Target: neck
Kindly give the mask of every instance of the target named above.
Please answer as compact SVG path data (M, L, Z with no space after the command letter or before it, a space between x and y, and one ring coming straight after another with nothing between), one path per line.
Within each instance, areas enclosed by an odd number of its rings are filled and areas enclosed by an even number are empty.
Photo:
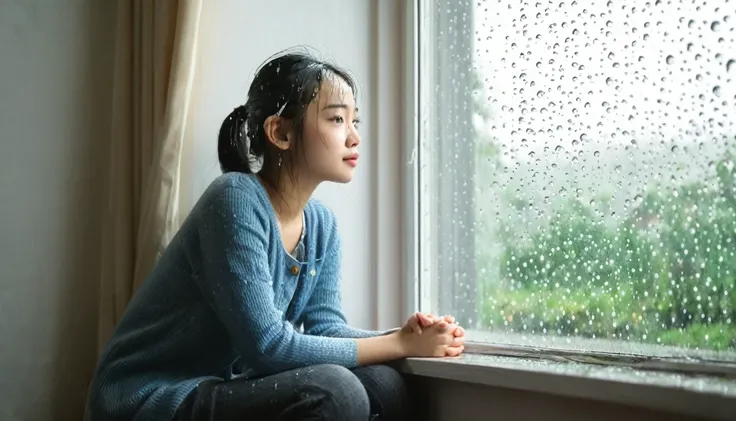
M282 174L278 181L278 186L273 186L266 183L263 183L268 193L270 201L279 219L283 223L288 223L296 219L301 217L307 202L319 183L298 182L297 180L307 180L304 178L295 176L294 180L287 174Z

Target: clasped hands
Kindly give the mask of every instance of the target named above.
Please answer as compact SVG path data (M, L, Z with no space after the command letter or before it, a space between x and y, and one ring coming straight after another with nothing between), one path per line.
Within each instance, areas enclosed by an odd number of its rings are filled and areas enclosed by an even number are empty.
M457 357L464 351L465 335L464 329L458 325L452 316L437 317L427 313L417 312L410 316L405 325L397 332L407 357Z

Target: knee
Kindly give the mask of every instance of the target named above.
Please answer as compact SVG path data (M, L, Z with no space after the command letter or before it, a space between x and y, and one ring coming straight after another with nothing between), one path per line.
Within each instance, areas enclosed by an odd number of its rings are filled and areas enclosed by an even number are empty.
M311 379L310 384L323 392L324 398L321 410L322 418L326 420L342 420L347 421L368 419L370 414L370 405L368 396L365 388L358 377L345 367L334 365L316 365L310 374Z
M411 412L411 402L407 390L403 376L395 369L386 365L374 365L372 366L367 366L356 369L355 373L364 386L368 394L371 407L373 412L379 415L381 419L392 420L401 420L406 419Z
M405 394L405 384L404 379L400 373L395 369L386 365L372 365L356 369L356 374L360 381L366 386L374 388L378 391L390 395Z

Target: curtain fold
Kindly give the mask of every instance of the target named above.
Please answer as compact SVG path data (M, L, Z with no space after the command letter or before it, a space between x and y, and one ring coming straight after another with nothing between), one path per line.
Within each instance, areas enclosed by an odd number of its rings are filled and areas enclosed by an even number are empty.
M179 209L181 160L194 76L202 0L118 0L113 91L113 115L111 125L107 202L104 208L98 330L98 353L102 350L120 319L134 291L142 282L179 227Z

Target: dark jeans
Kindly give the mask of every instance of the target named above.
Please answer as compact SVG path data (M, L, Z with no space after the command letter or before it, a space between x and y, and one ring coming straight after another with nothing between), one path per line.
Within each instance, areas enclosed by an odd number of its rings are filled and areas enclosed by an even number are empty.
M407 419L410 412L409 401L403 379L395 369L385 365L364 366L350 370L336 365L317 365L293 370L257 379L237 379L228 381L214 380L204 382L187 398L177 412L175 421L229 421L258 420L301 421L308 420L363 421L374 420L397 421Z

